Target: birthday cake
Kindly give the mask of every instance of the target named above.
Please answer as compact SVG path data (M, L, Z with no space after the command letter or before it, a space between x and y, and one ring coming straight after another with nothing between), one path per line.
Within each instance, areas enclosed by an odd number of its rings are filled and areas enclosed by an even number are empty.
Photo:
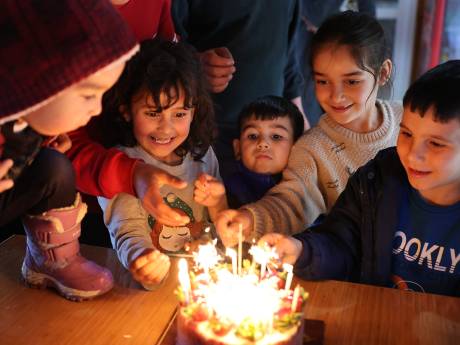
M248 261L240 266L237 273L234 265L215 262L211 265L208 260L207 267L198 267L188 272L187 264L183 262L179 270L179 279L181 284L177 291L180 302L180 306L177 316L177 345L199 345L203 344L220 345L247 345L251 344L264 345L299 345L303 343L304 324L303 309L308 295L299 285L292 291L286 284L286 272L279 272L267 269L266 265L258 269Z

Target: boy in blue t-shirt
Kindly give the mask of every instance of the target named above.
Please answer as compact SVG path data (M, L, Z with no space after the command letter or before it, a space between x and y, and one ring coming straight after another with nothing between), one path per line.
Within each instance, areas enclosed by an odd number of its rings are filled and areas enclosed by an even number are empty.
M346 188L323 223L293 237L288 237L278 234L268 234L261 240L275 247L284 261L295 263L294 269L296 274L307 279L340 279L416 291L460 296L460 96L460 60L453 60L437 66L420 77L408 90L404 98L404 112L396 149L392 148L381 151L375 158L356 172L350 179Z
M282 172L287 165L290 151L294 143L303 134L304 126L303 115L295 105L287 99L276 96L265 96L257 99L245 106L241 111L238 119L239 137L233 140L233 145L235 157L238 162L237 171L224 180L230 208L238 208L243 205L259 200L271 188L280 181Z

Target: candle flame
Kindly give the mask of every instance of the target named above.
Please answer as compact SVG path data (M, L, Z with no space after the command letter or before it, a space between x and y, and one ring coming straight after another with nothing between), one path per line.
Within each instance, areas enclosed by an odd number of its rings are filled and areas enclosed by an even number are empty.
M215 246L216 240L212 241L212 242L205 245L199 245L198 252L193 253L194 259L197 266L202 269L207 273L210 269L217 265L222 259L218 254Z
M272 259L277 259L278 257L277 252L276 254L275 248L270 248L266 246L263 247L259 246L251 246L249 253L253 256L253 260L258 263L261 264L266 264Z
M217 272L217 280L213 283L206 285L201 285L197 292L203 299L208 307L213 310L218 318L229 320L235 324L240 324L244 319L249 318L256 323L260 323L268 326L272 321L273 315L279 310L283 296L285 296L283 290L278 290L274 281L269 279L260 282L256 275L250 274L242 276L234 275L226 270L221 270Z

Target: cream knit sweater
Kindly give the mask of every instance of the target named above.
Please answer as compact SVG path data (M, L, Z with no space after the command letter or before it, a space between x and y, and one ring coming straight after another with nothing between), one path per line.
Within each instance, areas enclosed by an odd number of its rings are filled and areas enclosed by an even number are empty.
M369 161L382 149L396 145L403 108L400 103L377 100L377 106L383 116L382 124L374 131L367 133L360 133L354 132L341 126L324 113L320 119L318 125L306 132L291 149L288 165L284 171L282 181L267 192L263 198L256 202L242 207L252 212L254 219L254 238L268 232L275 232L289 234L294 234L302 231L309 225L321 214L329 211L345 187L349 177L355 170Z

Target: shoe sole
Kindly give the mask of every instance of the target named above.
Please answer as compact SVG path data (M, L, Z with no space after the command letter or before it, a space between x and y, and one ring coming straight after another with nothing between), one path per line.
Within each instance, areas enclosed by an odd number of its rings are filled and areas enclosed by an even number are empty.
M113 285L112 283L107 289L101 290L83 290L73 289L66 286L62 284L57 280L51 276L43 273L36 272L32 270L23 263L21 271L24 284L28 287L39 289L51 288L55 290L62 296L70 301L79 302L92 299L105 293L112 289Z

